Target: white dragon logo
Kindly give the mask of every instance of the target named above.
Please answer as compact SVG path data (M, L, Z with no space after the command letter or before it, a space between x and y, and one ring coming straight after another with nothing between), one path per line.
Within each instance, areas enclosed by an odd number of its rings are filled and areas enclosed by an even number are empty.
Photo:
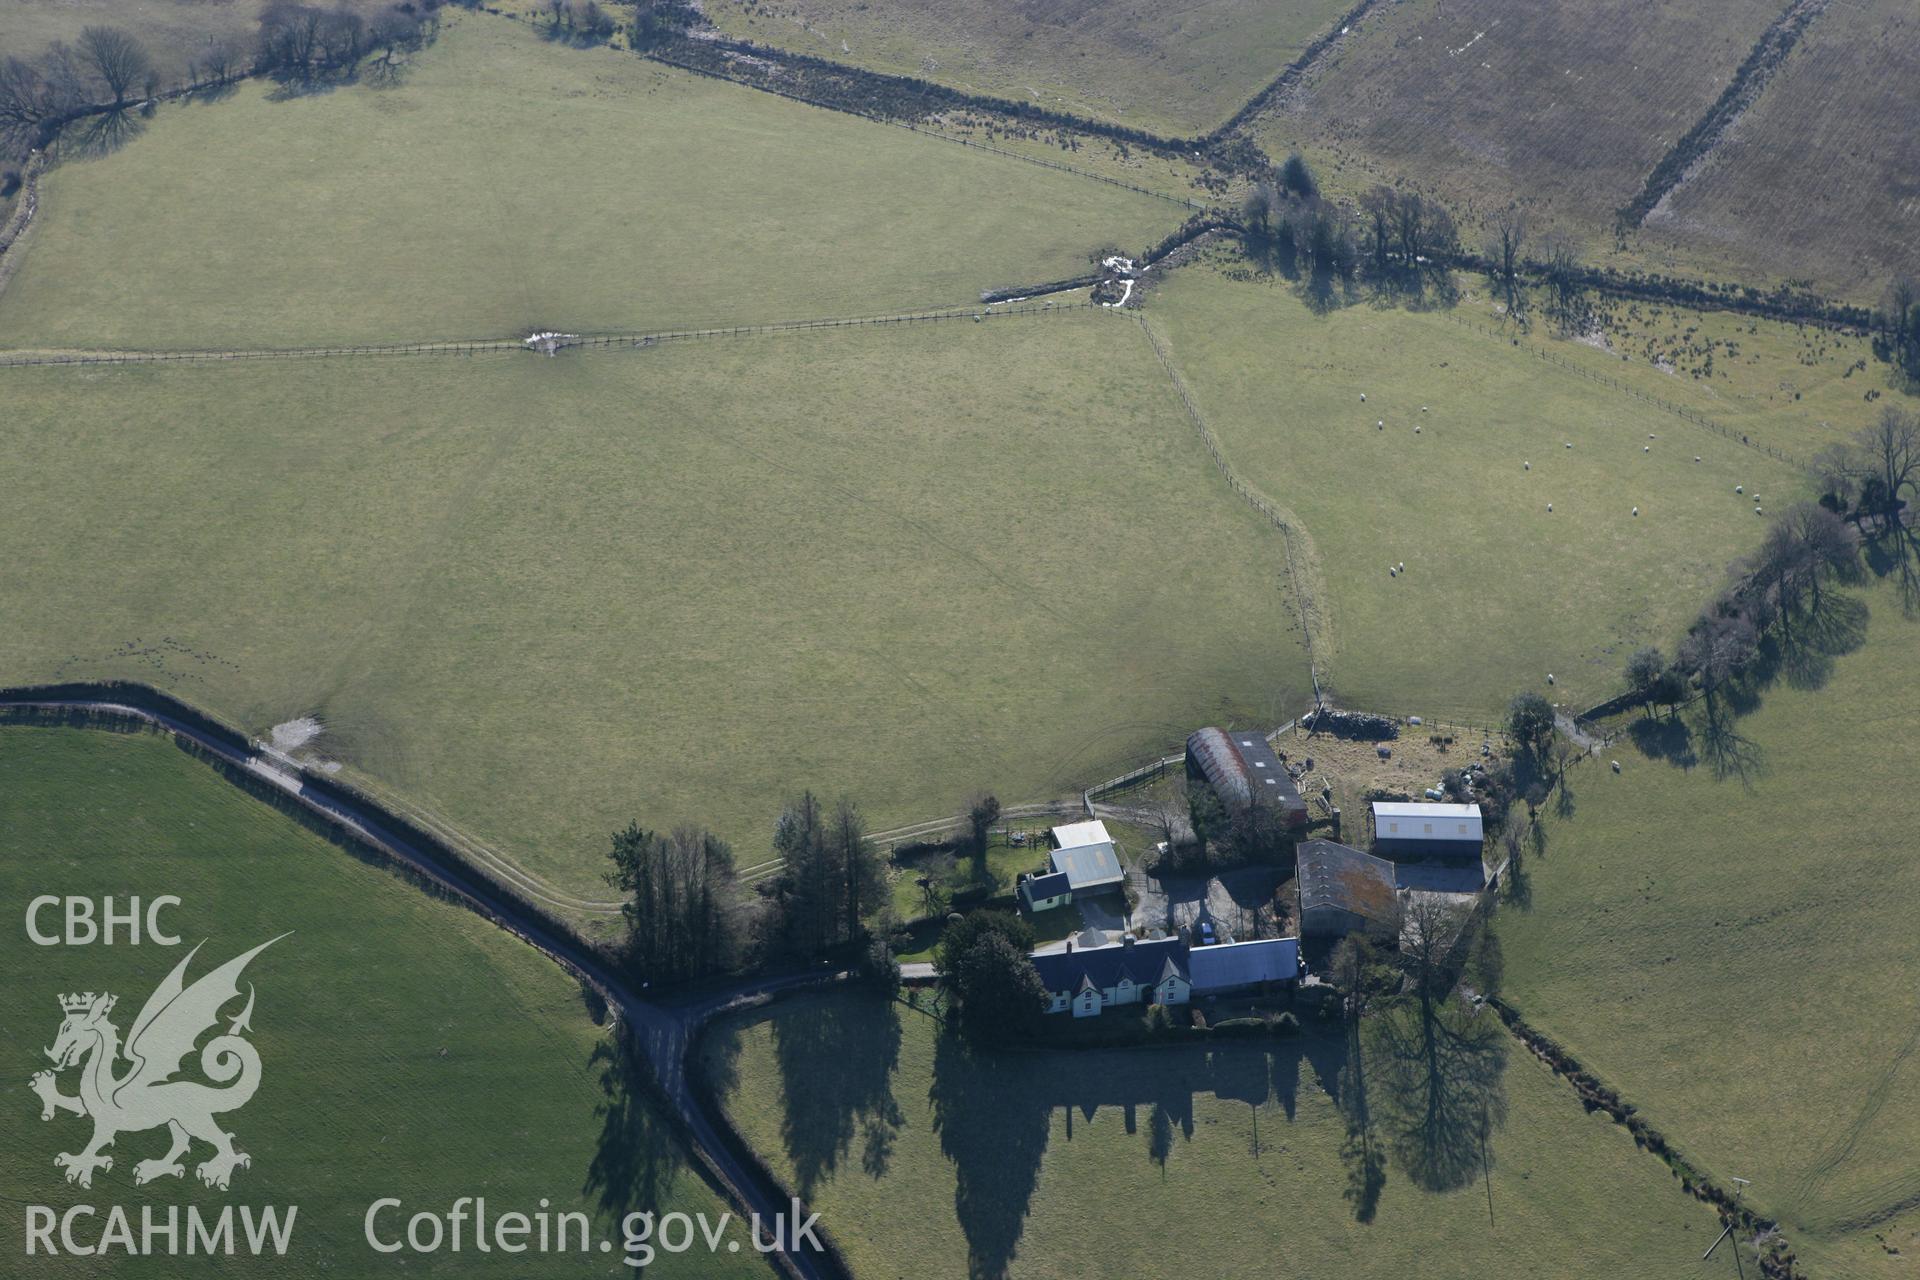
M118 1029L108 1020L117 996L90 993L61 996L63 1019L54 1045L45 1051L56 1067L36 1073L28 1083L43 1102L43 1121L61 1111L93 1118L94 1136L81 1152L58 1154L53 1161L71 1183L90 1188L95 1169L111 1171L113 1160L102 1152L122 1133L167 1126L172 1145L164 1157L139 1161L134 1168L136 1184L185 1173L181 1160L195 1138L214 1147L214 1155L195 1169L199 1179L209 1187L227 1190L234 1169L252 1164L213 1117L244 1107L257 1090L262 1070L258 1053L241 1035L249 1030L255 995L249 983L246 1007L231 1020L227 1033L210 1039L200 1053L201 1072L223 1088L173 1078L201 1035L219 1021L221 1007L239 996L238 977L255 955L288 935L283 934L241 955L186 986L183 976L200 946L196 946L154 991L133 1023L123 1050ZM55 1074L83 1063L77 1097L59 1093ZM113 1067L123 1054L132 1067L116 1078Z

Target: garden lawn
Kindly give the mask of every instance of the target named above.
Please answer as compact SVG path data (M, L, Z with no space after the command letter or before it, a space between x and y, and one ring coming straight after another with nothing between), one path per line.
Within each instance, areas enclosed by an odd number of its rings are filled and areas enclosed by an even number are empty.
M1342 702L1391 714L1440 716L1474 725L1496 723L1516 690L1535 686L1579 710L1618 692L1621 665L1639 644L1673 644L1695 612L1721 584L1728 564L1757 543L1764 528L1753 495L1775 510L1804 495L1806 483L1783 464L1461 324L1451 314L1354 305L1320 315L1306 307L1283 282L1234 282L1210 268L1174 275L1153 294L1150 315L1231 465L1297 521L1322 623L1315 632L1322 679Z
M1505 1120L1494 1128L1485 1175L1477 1147L1439 1190L1418 1185L1402 1166L1379 1078L1369 1085L1377 1124L1367 1147L1386 1161L1373 1206L1363 1209L1348 1180L1363 1155L1336 1098L1354 1086L1339 1035L1186 1048L1054 1051L971 1057L925 1013L860 992L799 997L715 1024L700 1057L744 1139L819 1212L860 1277L1083 1277L1090 1272L1162 1276L1178 1269L1172 1259L1202 1253L1220 1274L1479 1277L1496 1256L1501 1275L1706 1274L1697 1260L1719 1229L1712 1215L1605 1116L1585 1113L1565 1085L1498 1032L1507 1062L1493 1094L1504 1100Z
M650 1095L629 1090L613 1034L597 1022L578 982L515 937L322 839L155 735L0 726L0 896L9 922L0 943L8 980L0 989L8 1104L0 1110L0 1167L4 1167L9 1233L20 1231L22 1206L96 1205L99 1216L76 1220L82 1244L99 1237L108 1205L124 1207L138 1233L141 1212L274 1205L295 1216L284 1258L178 1256L83 1258L38 1256L10 1267L16 1275L121 1277L527 1275L527 1256L475 1252L470 1229L463 1252L376 1254L365 1240L363 1220L376 1198L399 1197L405 1209L381 1215L382 1236L398 1234L413 1211L444 1213L458 1196L486 1196L490 1212L588 1212L594 1240L618 1238L619 1215L635 1208L715 1213L725 1207L694 1173ZM197 943L188 981L283 933L247 967L240 988L254 992L250 1039L263 1061L258 1093L219 1120L251 1158L225 1193L203 1187L192 1170L211 1150L196 1142L184 1177L134 1185L135 1163L165 1154L165 1130L121 1132L90 1191L66 1184L52 1157L84 1146L88 1122L65 1113L46 1123L26 1086L61 1024L63 992L113 992L119 1001L110 1018L126 1035L149 994ZM159 918L183 943L33 946L22 927L27 901L40 895L129 898L179 897ZM742 1256L693 1254L664 1261L672 1275L767 1275L744 1242ZM606 1276L610 1262L596 1250L542 1256L542 1276ZM59 931L57 908L40 913L40 927ZM63 1094L77 1092L77 1072L58 1078ZM222 1029L243 1007L226 1006ZM195 1056L182 1078L199 1079Z
M1891 586L1860 595L1872 611L1863 649L1838 657L1820 688L1773 687L1752 714L1731 720L1731 737L1711 735L1693 718L1690 769L1640 753L1629 738L1609 748L1622 773L1591 765L1574 773L1572 816L1548 819L1546 851L1526 862L1527 909L1501 909L1510 999L1723 1183L1735 1175L1753 1180L1748 1199L1782 1220L1794 1245L1831 1258L1830 1274L1907 1274L1876 1238L1912 1249L1920 1175L1912 1156L1920 1140L1920 1030L1913 975L1920 971L1920 879L1908 792L1920 755L1913 726L1920 715L1920 624L1902 618ZM1718 776L1714 744L1742 762L1746 775Z
M1135 253L1179 224L1182 207L1060 172L661 67L619 50L560 47L505 19L447 9L439 39L395 87L367 84L293 97L257 81L216 102L168 106L119 152L50 170L20 264L0 300L0 346L224 349L509 336L545 329L630 331L822 316L871 315L973 303L989 287L1056 279L1086 270L1088 252L1112 241Z
M1083 313L794 334L593 353L258 362L238 366L0 369L9 411L0 425L0 452L26 477L1 515L0 596L12 605L0 648L6 682L135 677L177 693L255 732L313 713L325 731L304 750L405 807L437 817L573 892L602 898L608 832L626 824L707 823L736 844L742 866L763 860L783 799L803 787L860 800L877 830L953 811L977 787L1013 802L1069 794L1172 746L1201 722L1276 723L1297 709L1308 685L1278 534L1233 497L1209 462L1131 318Z

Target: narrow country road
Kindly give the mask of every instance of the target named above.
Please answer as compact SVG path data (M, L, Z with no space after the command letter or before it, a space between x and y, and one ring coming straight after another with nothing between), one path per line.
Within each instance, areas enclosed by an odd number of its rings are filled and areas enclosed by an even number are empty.
M83 712L149 725L188 743L241 773L275 788L310 813L455 893L473 910L509 930L600 990L620 1013L664 1097L686 1129L690 1147L741 1214L758 1214L764 1223L794 1211L786 1193L757 1168L736 1157L720 1133L719 1123L689 1083L687 1057L699 1025L725 1008L779 991L838 977L830 970L747 978L666 1002L642 998L592 947L553 925L458 858L403 834L403 828L371 803L355 803L313 790L298 776L257 751L241 750L184 721L162 712L105 700L0 698L0 711ZM844 1280L840 1267L828 1255L804 1249L769 1255L787 1274L800 1280Z

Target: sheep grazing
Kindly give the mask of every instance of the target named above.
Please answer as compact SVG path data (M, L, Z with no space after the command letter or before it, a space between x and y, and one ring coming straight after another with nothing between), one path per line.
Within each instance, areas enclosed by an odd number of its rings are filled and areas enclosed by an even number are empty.
M1744 486L1736 484L1735 488L1736 494L1744 494Z
M1614 760L1610 761L1612 771L1617 774L1617 773L1621 772L1621 766L1618 760Z
M1657 438L1655 433L1649 433L1648 438L1650 440Z
M1697 455L1693 458L1696 463L1700 463L1702 460L1701 456Z
M1763 508L1757 505L1754 509L1755 514L1758 515L1763 514Z
M1376 424L1378 428L1384 428L1384 419L1378 420Z
M1399 572L1405 572L1405 567L1404 562L1398 562L1397 568Z
M1554 675L1551 673L1546 674L1546 682L1550 685L1556 684Z
M1359 398L1362 403L1365 403L1367 398L1365 393L1361 393Z
M1553 511L1553 503L1547 503L1546 508L1547 512L1550 513Z
M1420 410L1423 414L1429 412L1428 407L1423 405Z
M1417 425L1414 428L1414 434L1421 434L1421 427Z
M1636 517L1639 515L1639 510L1637 506L1632 507L1632 515Z
M1565 442L1565 448L1570 449L1574 448L1572 442Z

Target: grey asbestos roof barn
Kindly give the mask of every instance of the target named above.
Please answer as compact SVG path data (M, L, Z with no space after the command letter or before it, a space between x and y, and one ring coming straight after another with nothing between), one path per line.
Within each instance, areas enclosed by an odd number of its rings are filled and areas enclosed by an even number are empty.
M1299 974L1298 939L1280 938L1193 948L1188 954L1187 962L1193 989L1201 993L1250 987L1269 982L1294 980Z
M1296 848L1296 872L1303 930L1316 933L1348 931L1366 921L1383 921L1391 916L1396 902L1395 866L1393 862L1330 840L1316 839L1299 843Z

